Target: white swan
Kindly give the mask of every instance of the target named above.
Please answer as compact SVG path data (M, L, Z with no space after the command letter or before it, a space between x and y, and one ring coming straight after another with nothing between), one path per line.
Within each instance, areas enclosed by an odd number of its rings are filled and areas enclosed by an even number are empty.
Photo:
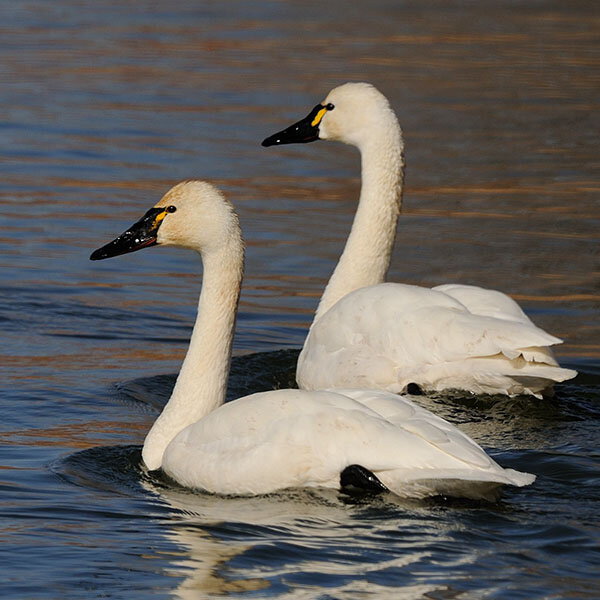
M302 389L341 387L372 387L398 393L415 384L427 391L458 389L474 393L531 394L538 397L551 392L553 384L574 377L577 371L560 368L548 346L562 341L536 327L512 299L500 292L467 285L449 284L430 289L406 284L384 283L389 264L401 202L404 164L402 135L397 119L386 98L371 85L364 83L347 83L332 90L324 101L316 106L306 118L264 140L263 146L312 141L319 139L336 140L359 147L362 164L362 187L357 212L346 246L322 297L298 362L297 381Z
M181 485L223 494L259 494L290 487L313 486L336 488L347 485L387 489L403 496L419 496L443 493L471 497L487 496L503 484L522 486L533 482L535 476L500 467L474 442L455 427L408 400L386 392L361 390L307 391L291 389L257 393L223 405L244 260L243 243L236 213L218 190L205 182L191 181L176 185L145 216L118 238L93 253L91 259L98 260L157 244L183 246L200 252L205 266L198 313L188 350L171 397L145 439L142 456L149 470L161 468Z

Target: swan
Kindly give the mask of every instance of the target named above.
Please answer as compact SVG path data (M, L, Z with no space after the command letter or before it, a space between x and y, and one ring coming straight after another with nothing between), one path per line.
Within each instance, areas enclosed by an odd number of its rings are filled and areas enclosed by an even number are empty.
M515 301L503 293L470 285L446 284L431 289L407 284L385 283L401 205L404 167L404 145L398 120L384 95L368 83L347 83L333 89L304 119L264 140L262 146L310 142L320 139L340 141L357 147L361 153L362 185L358 207L347 243L320 301L297 365L297 382L301 389L348 387L368 387L399 393L417 388L428 393L453 389L478 394L532 395L538 397L551 394L553 384L574 377L578 372L559 367L549 347L562 341L535 326Z
M170 399L146 436L141 457L149 470L160 469L185 487L221 494L254 495L292 487L358 488L379 491L389 490L406 498L442 494L471 497L487 497L506 484L521 486L534 482L535 476L498 466L476 443L452 425L403 397L376 390L316 390L284 389L253 394L224 404L244 259L244 247L237 215L218 189L203 181L186 181L171 188L159 202L123 234L91 254L91 260L99 260L156 245L185 247L199 252L203 262L203 280L196 319L187 353Z

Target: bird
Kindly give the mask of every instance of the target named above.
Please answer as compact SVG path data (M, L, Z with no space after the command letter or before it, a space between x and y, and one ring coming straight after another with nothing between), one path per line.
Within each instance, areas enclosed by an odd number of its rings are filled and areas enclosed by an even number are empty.
M386 97L369 83L349 82L334 88L304 119L262 141L263 146L310 142L320 139L337 141L357 147L361 155L362 184L357 211L343 252L321 298L297 364L297 384L303 389L350 387L368 387L398 393L446 393L456 390L470 394L530 395L539 398L553 395L553 383L573 378L578 372L558 366L550 347L563 341L536 326L515 301L504 293L475 286L450 283L430 288L386 281L401 206L405 160L402 132L397 118Z
M101 260L153 246L179 246L199 252L203 265L203 279L196 319L188 349L170 398L148 433L142 448L142 460L148 470L160 470L184 487L222 495L261 495L288 488L317 487L373 493L387 493L416 498L441 494L471 498L487 498L496 495L504 485L523 486L532 483L535 476L499 466L483 449L456 427L406 398L378 390L320 390L280 389L257 393L224 403L244 264L244 246L238 216L221 191L207 181L191 180L174 185L144 216L117 238L90 254L91 260Z

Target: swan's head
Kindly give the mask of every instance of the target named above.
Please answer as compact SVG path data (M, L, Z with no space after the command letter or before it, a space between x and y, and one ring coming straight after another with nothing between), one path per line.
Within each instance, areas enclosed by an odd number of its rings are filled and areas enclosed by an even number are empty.
M170 189L154 207L147 211L143 217L113 241L92 253L90 260L98 260L136 251L140 249L156 245L169 245L189 248L204 253L220 249L232 239L241 240L238 218L231 205L217 188L206 182L193 180L180 183Z
M320 139L335 140L360 147L369 140L380 138L391 132L400 132L396 117L387 100L375 87L366 83L347 83L333 89L321 103L316 105L308 116L289 127L268 137L262 142L262 146L310 142Z

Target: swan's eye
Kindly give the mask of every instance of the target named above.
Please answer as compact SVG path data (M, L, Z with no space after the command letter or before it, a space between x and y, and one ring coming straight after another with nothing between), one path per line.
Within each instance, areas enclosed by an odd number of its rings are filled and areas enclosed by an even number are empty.
M329 103L324 107L329 111L330 111L334 109L335 108L334 104L330 103Z
M166 211L169 213L173 213L176 212L177 209L176 206L172 205L168 205L170 206L166 207Z

